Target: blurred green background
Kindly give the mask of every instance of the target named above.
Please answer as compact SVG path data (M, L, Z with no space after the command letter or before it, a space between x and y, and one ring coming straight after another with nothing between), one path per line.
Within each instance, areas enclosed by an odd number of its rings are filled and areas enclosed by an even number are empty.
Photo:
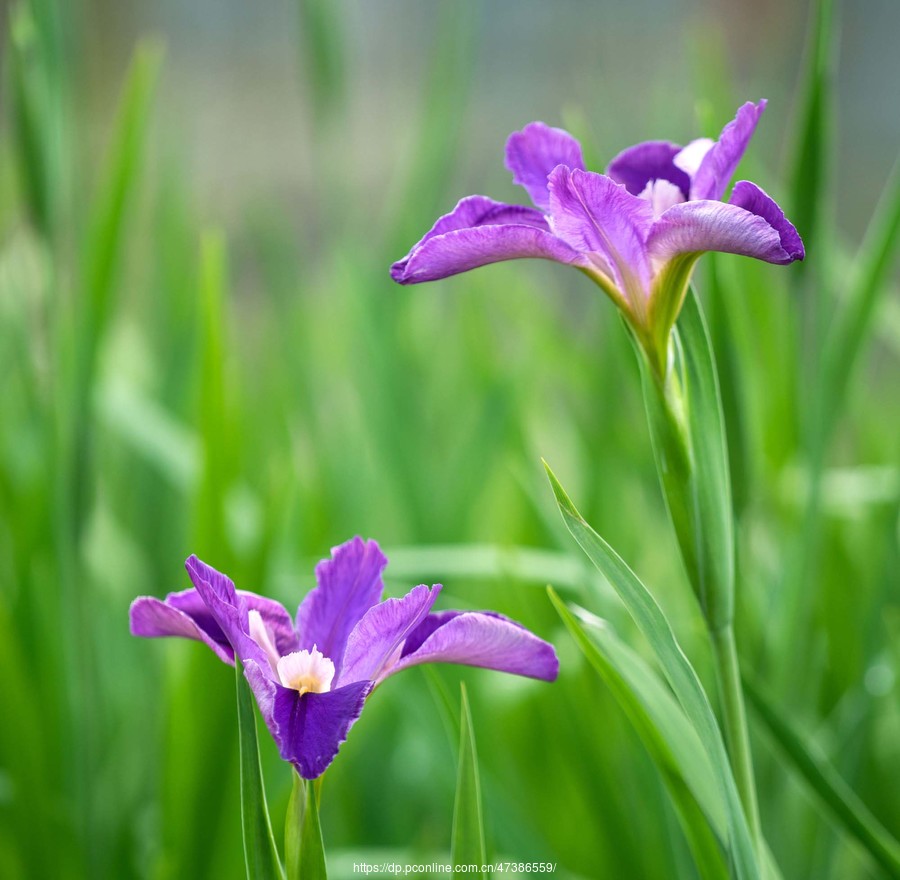
M471 694L491 853L519 861L557 861L559 877L693 878L686 845L655 769L613 698L583 662L545 596L546 583L607 618L640 650L645 650L606 585L588 571L559 519L539 461L546 457L587 517L655 591L697 666L707 670L704 628L679 562L656 480L634 357L612 306L579 274L537 262L501 265L423 288L393 286L387 270L458 197L475 192L521 202L501 159L506 135L535 118L572 129L595 170L636 140L714 136L744 100L771 100L740 173L779 198L805 238L810 260L785 270L734 258L707 258L697 279L719 357L736 495L742 658L893 833L900 833L900 762L898 536L900 303L892 248L887 248L874 290L855 300L855 250L886 227L870 224L900 143L900 7L890 0L846 2L815 40L806 3L616 2L283 0L264 5L232 0L35 0L0 5L3 71L0 158L0 877L239 878L242 874L233 675L199 645L131 639L126 616L132 598L189 586L181 561L193 551L244 587L295 605L311 586L314 562L354 533L377 538L390 555L389 594L423 581L445 583L441 607L499 609L557 644L563 673L554 686L453 667L391 679L373 698L325 780L322 824L336 880L361 859L415 861L448 853L457 737L441 716L441 687L455 700L461 678ZM765 834L787 878L878 877L867 858L829 823L762 734L753 736ZM285 811L291 777L266 736L262 752L276 827Z

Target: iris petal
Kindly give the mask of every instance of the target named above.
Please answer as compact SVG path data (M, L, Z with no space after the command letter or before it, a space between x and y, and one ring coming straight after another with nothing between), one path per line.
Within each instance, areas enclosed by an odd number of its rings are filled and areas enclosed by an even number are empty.
M777 264L787 264L803 257L803 249L795 230L774 202L757 188L758 192L755 197L758 202L752 210L737 204L730 204L709 200L693 201L674 206L664 213L654 225L648 240L649 251L658 260L667 260L679 254L713 251L738 254ZM747 204L751 204L749 194L742 190Z
M340 674L340 665L350 633L366 612L379 601L383 592L382 572L388 562L376 542L357 537L331 550L331 558L320 562L316 568L317 587L307 594L299 608L297 625L300 649L310 650L315 646L335 663L336 673Z
M501 203L482 196L470 196L460 201L453 212L440 218L426 235L411 250L407 256L391 267L392 278L399 283L408 284L437 280L493 263L520 258L543 258L567 264L578 262L579 255L551 234L545 216L535 209Z
M136 636L147 637L161 637L178 636L200 641L208 645L222 661L233 664L234 660L234 651L218 625L212 618L196 591L192 589L186 592L196 596L205 613L202 618L196 617L176 607L169 601L174 594L170 594L164 601L151 597L138 597L132 604L129 612L131 633Z
M626 188L605 175L568 169L560 166L550 176L552 228L556 235L577 251L600 256L609 268L615 283L630 299L643 297L643 291L649 287L651 271L645 248L645 239L653 219L652 207L649 202L629 193Z
M389 599L370 609L351 633L343 661L340 684L363 680L377 680L383 668L429 611L433 605L441 589L440 584L431 589L420 584L401 599Z
M767 102L763 99L756 104L748 102L740 107L734 119L725 126L718 140L708 150L703 157L692 179L690 196L691 200L721 199L750 141Z
M632 146L619 153L608 165L607 175L616 182L625 186L632 195L641 195L648 183L656 180L665 180L678 187L686 199L690 189L690 176L674 162L682 150L679 145L666 141L649 141Z
M427 617L420 625L427 634L424 639L414 631L410 636L410 641L419 645L409 653L404 652L400 660L386 674L392 674L413 665L429 662L446 662L487 668L553 682L558 674L559 665L554 648L517 623L498 614L478 612L441 612Z
M513 173L513 182L524 187L536 206L545 211L549 209L548 177L555 167L563 165L573 169L584 170L583 154L579 142L565 130L548 126L541 122L532 122L523 129L510 135L506 145L506 167Z

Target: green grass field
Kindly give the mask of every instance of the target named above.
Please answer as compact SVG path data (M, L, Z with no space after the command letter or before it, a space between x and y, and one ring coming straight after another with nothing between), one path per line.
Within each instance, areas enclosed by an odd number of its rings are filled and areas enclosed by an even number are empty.
M557 863L558 878L701 878L656 762L614 694L586 661L548 597L546 586L603 618L652 670L656 658L619 601L565 530L540 460L547 460L587 519L651 588L711 695L716 690L704 624L684 573L658 485L634 353L613 306L580 274L537 261L502 264L430 286L399 288L387 272L438 216L471 190L512 198L502 165L502 142L465 123L484 91L483 20L466 4L442 4L434 22L414 16L420 63L413 111L371 133L379 166L368 170L356 95L360 36L352 3L294 3L297 104L283 109L303 121L303 155L316 169L299 189L284 181L216 183L230 194L220 215L191 172L189 139L167 122L179 87L178 47L150 35L105 64L116 86L91 78L91 51L102 47L78 1L17 0L5 12L0 166L0 878L243 878L234 676L198 644L132 639L127 628L130 600L190 586L181 563L192 551L232 576L238 586L276 597L292 610L311 586L314 563L353 534L376 538L389 556L389 596L422 582L445 584L440 607L501 610L556 645L563 671L552 685L449 665L407 672L379 688L324 781L321 818L332 880L355 876L352 863L448 861L457 767L459 681L467 683L478 754L489 857ZM711 25L691 50L693 76L667 85L667 71L647 62L657 90L647 102L621 100L619 121L561 92L553 119L578 133L595 168L633 140L716 133L740 103L771 86L773 101L740 173L777 195L805 239L808 260L784 269L729 256L706 256L695 279L718 359L736 515L738 633L742 666L777 711L877 817L881 843L900 833L900 583L899 178L886 181L878 204L865 186L851 206L837 145L851 138L834 91L840 34L825 0L810 12L810 40L789 84L731 70ZM817 792L771 724L749 713L764 835L785 880L896 877L839 811L851 795ZM261 757L278 840L292 776L260 725ZM517 96L515 128L548 111ZM579 16L566 8L552 27L574 27ZM540 44L526 17L517 39Z

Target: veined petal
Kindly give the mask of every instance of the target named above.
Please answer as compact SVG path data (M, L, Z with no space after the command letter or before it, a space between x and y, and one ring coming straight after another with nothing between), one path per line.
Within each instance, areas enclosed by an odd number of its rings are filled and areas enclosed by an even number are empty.
M317 587L308 593L298 610L297 621L300 649L309 650L315 647L335 663L336 677L340 676L341 662L350 633L366 612L380 600L383 590L382 572L388 561L374 540L364 541L360 536L332 549L331 558L320 562L316 568Z
M707 200L693 201L674 206L664 213L654 225L648 240L648 248L654 258L664 261L681 254L715 251L743 255L777 264L787 264L803 257L802 244L794 229L775 204L760 190L753 196L742 188L741 193L755 211L739 205Z
M392 598L369 609L350 635L343 661L339 685L362 680L378 681L386 664L393 659L409 635L430 611L441 589L439 584L430 589L424 585L415 586L405 597L397 599Z
M487 668L553 682L557 676L559 665L554 648L514 621L495 613L447 611L429 615L420 625L421 632L413 631L408 640L411 650L404 649L401 658L386 674L392 674L413 665L429 662L447 662Z
M304 779L314 779L321 775L332 762L352 726L359 717L372 684L368 681L361 681L324 693L304 693L274 685L270 728L282 758L292 763Z
M625 187L633 195L641 195L648 183L654 180L665 180L678 187L686 199L690 189L690 176L674 162L675 158L682 150L682 146L666 141L648 141L628 148L618 154L609 164L607 171L608 176Z
M132 602L129 613L131 634L142 637L162 637L177 636L205 642L223 662L234 664L234 650L195 589L169 594L164 601L151 597L139 597Z
M431 230L411 250L408 255L391 266L391 276L397 283L408 284L437 280L492 263L519 258L542 258L568 264L578 261L578 254L551 234L544 215L536 209L505 204L480 196L473 196L462 200L451 213L440 218Z
M264 668L270 668L266 652L249 634L248 610L246 604L246 593L240 596L229 578L193 555L186 561L185 566L198 593L235 653L245 664L252 660ZM266 611L267 615L271 615L273 605L278 603L254 595Z
M735 118L725 126L718 140L706 152L696 172L692 177L690 195L691 200L721 199L745 151L767 102L764 98L756 104L748 102L739 108Z
M748 181L739 181L734 187L729 203L763 218L778 232L782 247L791 258L791 261L805 259L805 248L797 230L787 218L778 204L758 186Z
M541 212L533 208L503 203L482 195L473 195L461 199L451 212L440 217L429 231L411 250L407 258L418 248L431 238L457 230L488 225L530 225L549 231L545 217Z
M649 285L651 273L645 246L646 237L653 220L653 211L649 202L629 193L626 188L605 175L568 169L559 165L550 176L551 222L554 233L574 249L583 253L599 255L612 271L614 281L633 303L635 297L642 297Z
M254 662L249 660L244 667L244 674L255 696L262 716L279 750L281 757L295 766L303 778L312 779L322 774L334 759L350 728L359 716L372 686L371 681L359 682L327 692L302 694L275 681Z
M537 207L547 211L549 207L548 177L556 166L564 165L570 168L584 170L583 154L579 142L565 130L548 126L541 122L532 122L523 129L510 135L507 141L505 163L513 175L513 182L524 187Z

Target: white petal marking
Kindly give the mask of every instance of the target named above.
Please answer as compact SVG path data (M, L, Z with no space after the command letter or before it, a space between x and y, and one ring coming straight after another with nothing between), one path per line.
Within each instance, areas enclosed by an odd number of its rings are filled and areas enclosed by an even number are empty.
M327 658L314 646L312 651L293 652L280 658L277 663L277 673L283 686L298 691L302 694L307 692L322 693L329 691L335 674L334 662Z

